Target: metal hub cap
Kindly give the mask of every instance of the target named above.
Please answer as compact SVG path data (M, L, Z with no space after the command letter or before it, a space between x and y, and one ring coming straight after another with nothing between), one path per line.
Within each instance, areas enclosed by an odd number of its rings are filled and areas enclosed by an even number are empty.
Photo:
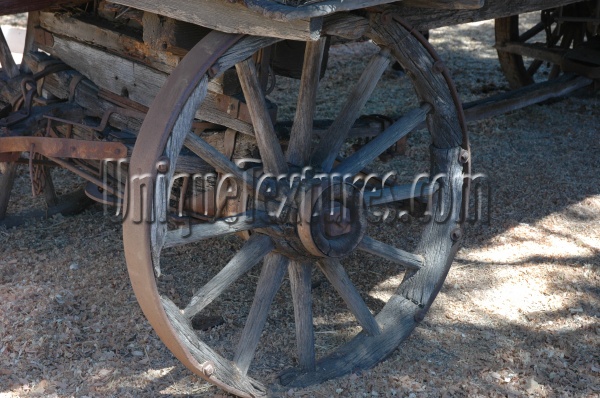
M340 182L323 186L314 187L307 194L300 205L299 218L297 231L304 248L312 255L320 257L341 257L350 253L357 247L365 233L367 224L366 209L361 190L350 184Z

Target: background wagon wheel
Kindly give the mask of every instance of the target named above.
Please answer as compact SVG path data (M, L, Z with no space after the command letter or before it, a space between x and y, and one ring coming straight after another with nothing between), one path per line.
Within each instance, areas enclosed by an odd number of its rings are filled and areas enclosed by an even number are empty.
M324 40L307 43L295 121L284 152L270 118L251 55L276 41L270 38L242 37L212 32L189 53L159 93L145 119L132 156L124 233L125 252L132 285L142 310L167 347L192 371L214 384L238 396L263 396L270 385L305 386L372 366L386 357L406 338L423 317L441 287L459 245L464 163L468 162L467 139L459 121L460 110L440 61L399 22L372 17L374 23L365 35L379 46L355 82L329 130L316 142L312 129ZM389 227L368 225L369 208L393 203L412 202L416 195L412 180L407 184L347 184L335 179L299 179L307 165L317 172L355 176L395 142L425 121L431 134L420 151L414 151L419 164L409 172L428 171L437 177L428 186L435 192L429 202L429 222ZM253 134L263 165L245 171L193 131L194 114L209 119L210 111L202 107L211 79L235 64L254 126ZM350 129L394 59L404 67L416 95L408 111L370 143L349 155L345 142ZM195 194L181 161L195 154L222 176L212 182L198 174L204 194L220 184L233 197L232 206L203 206L202 211L214 220L205 223L183 198ZM354 255L359 257L357 271L392 273L394 284L383 297L370 297L359 276L348 269ZM344 305L353 317L352 323L337 312ZM246 318L237 318L237 310L249 307ZM339 333L321 329L338 325L345 329ZM290 290L280 286L289 272ZM244 241L236 233L250 230L249 238ZM262 271L257 276L252 269L262 261ZM279 183L269 176L287 175ZM291 358L286 352L288 346L296 347ZM206 323L193 330L198 317ZM162 270L169 279L154 278ZM334 289L320 289L323 284Z
M557 51L552 54L552 50L563 50L585 48L595 35L596 42L598 37L597 27L584 21L577 21L578 18L600 17L597 13L597 0L589 0L560 7L541 11L539 20L532 24L525 21L517 15L495 19L496 42L499 60L503 71L510 85L514 89L545 80L555 79L562 72L559 64L562 60L562 54Z

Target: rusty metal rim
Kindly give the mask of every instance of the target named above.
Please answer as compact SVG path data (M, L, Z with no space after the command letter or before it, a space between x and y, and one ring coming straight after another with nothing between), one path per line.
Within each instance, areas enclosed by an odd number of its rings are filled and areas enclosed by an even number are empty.
M217 59L243 36L212 31L193 48L169 77L154 100L142 125L132 156L130 166L130 177L144 173L155 179L157 173L156 161L162 154L172 129L182 109L198 83ZM169 321L161 302L155 279L151 251L151 226L148 222L136 223L125 217L123 228L123 238L128 271L137 300L144 314L165 345L185 366L207 381L229 392L242 397L251 397L251 395L226 385L204 371L205 367L196 360L182 342ZM164 109L171 110L170 114L165 114Z

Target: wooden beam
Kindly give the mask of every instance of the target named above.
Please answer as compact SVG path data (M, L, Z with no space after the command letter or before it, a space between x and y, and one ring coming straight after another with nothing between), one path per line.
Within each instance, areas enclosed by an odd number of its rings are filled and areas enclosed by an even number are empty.
M73 102L85 109L97 112L96 116L101 117L104 113L115 105L98 97L99 90L92 82L87 79L82 79L74 89ZM67 71L49 75L45 79L44 84L44 88L57 97L63 99L68 99L70 95L69 88L72 83L73 79L80 79L81 73L74 71ZM122 130L126 130L134 133L138 131L141 125L141 121L137 119L127 117L114 113L110 119L110 124L114 127ZM41 53L32 53L25 56L24 61L32 71L37 72L41 69L40 63L51 58L47 54Z
M255 12L250 10L242 4L236 2L208 0L171 0L167 1L157 0L117 0L116 3L132 7L156 14L229 33L241 33L259 36L277 37L295 40L317 40L320 35L320 24L314 23L307 19L284 22L272 20Z
M402 18L415 28L422 31L439 27L459 24L509 16L539 10L551 8L577 2L579 0L530 0L526 1L518 0L510 0L500 1L488 0L482 8L474 10L463 9L459 10L433 10L430 8L418 8L407 5L404 1L381 6L381 9L396 14ZM410 0L416 3L422 0Z
M121 55L143 63L165 73L170 73L179 63L181 57L170 52L158 50L150 44L145 43L129 35L122 33L115 29L110 29L97 25L90 21L84 21L73 17L66 13L62 14L54 13L40 12L40 23L41 27L57 35L72 38L77 41L104 48L106 51Z
M589 86L593 84L593 80L581 76L577 77L564 75L556 79L523 87L519 89L513 90L486 98L463 104L465 114L467 121L479 120L493 117L513 111L554 98L565 96L574 91Z
M485 0L401 0L404 5L415 7L445 10L474 9L479 9L485 4Z
M61 60L82 74L99 87L148 107L166 80L168 74L143 64L126 58L122 56L109 53L100 48L53 34L50 46L39 43L39 47L53 56ZM197 117L206 121L228 127L247 134L253 134L253 129L251 124L230 116L218 102L223 100L210 90L198 113ZM212 89L214 85L209 84L209 89Z

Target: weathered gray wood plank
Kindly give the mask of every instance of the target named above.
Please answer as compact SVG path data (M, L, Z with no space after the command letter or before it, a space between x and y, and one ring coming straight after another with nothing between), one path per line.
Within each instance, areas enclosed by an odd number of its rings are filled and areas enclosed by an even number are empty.
M319 268L342 298L365 332L372 336L380 334L380 328L377 322L347 274L341 263L338 259L328 258L318 262Z
M420 8L412 7L401 2L382 6L382 9L391 12L396 13L416 29L423 31L440 27L485 20L530 12L538 10L546 9L577 2L579 0L530 0L526 1L518 0L507 0L503 1L495 0L487 0L481 9L469 10L435 10L428 8ZM413 0L416 2L420 0Z
M361 16L355 15L337 14L333 14L323 19L323 34L337 36L351 40L360 39L369 28L369 24L367 19Z
M422 268L424 264L424 258L420 255L415 254L398 249L392 246L376 240L365 235L358 247L359 250L367 252L374 255L399 264L408 269L414 270L418 270Z
M101 118L104 112L115 107L115 104L106 101L99 98L99 89L88 79L84 78L77 85L74 91L73 102L90 112L95 113L95 116ZM63 99L68 99L70 95L69 88L73 79L79 78L81 74L75 71L65 71L47 76L44 80L44 88L57 97ZM137 133L141 124L141 120L124 116L117 113L113 113L110 118L110 124L116 128ZM27 64L30 69L36 72L40 70L40 63L50 58L46 54L39 52L31 54L27 54L24 59L24 64Z
M325 45L325 39L320 39L319 41L306 43L303 69L295 117L291 132L290 139L286 156L288 161L297 166L304 166L308 163L312 141L313 125L316 102L317 90L321 71L321 67Z
M162 1L156 0L119 0L114 2L168 17L229 33L241 33L259 36L277 37L295 40L314 40L318 39L320 27L316 27L308 20L300 20L283 22L275 21L250 10L242 4L228 1L198 0L193 1L179 0Z
M103 89L125 97L144 106L149 107L160 88L165 82L168 75L156 69L120 56L105 52L101 48L58 36L54 36L54 42L52 46L39 46L45 51L69 65L82 74L95 84ZM253 130L250 124L229 116L225 111L221 110L217 102L219 100L215 93L209 92L196 115L200 119L225 126L252 135Z
M485 4L486 0L402 0L402 3L407 6L414 7L426 8L435 9L456 10L461 9L479 9Z
M242 374L246 374L249 368L259 342L268 314L270 306L284 278L288 264L288 259L278 253L270 253L265 257L263 267L257 285L254 299L238 344L234 358L234 361Z
M66 13L56 13L40 12L40 24L42 28L59 35L75 39L75 40L104 48L107 51L126 56L166 73L171 73L174 67L178 65L181 57L168 51L159 51L147 44L126 34L77 19Z
M190 302L184 310L184 314L188 319L192 318L222 293L229 286L263 259L274 247L272 241L268 236L257 234L253 234L236 254L220 272L196 292Z
M513 111L554 98L559 98L565 96L574 91L593 84L593 80L585 77L565 74L556 79L527 86L479 100L463 104L467 121L479 120L493 117Z
M315 358L314 337L312 308L311 281L312 265L309 263L304 263L292 260L289 266L289 275L295 316L296 344L299 365L305 371L313 371L315 368Z

